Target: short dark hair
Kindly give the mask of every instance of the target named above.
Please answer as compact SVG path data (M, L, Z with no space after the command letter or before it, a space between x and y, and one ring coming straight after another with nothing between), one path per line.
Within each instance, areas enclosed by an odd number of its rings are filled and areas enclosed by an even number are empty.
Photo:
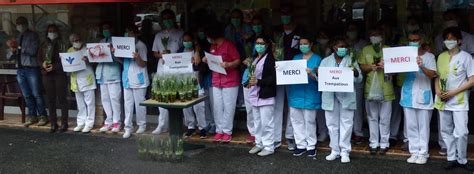
M333 45L331 46L334 46L338 43L346 43L344 44L348 45L346 38L342 36L338 36L334 37L333 41Z
M230 14L234 13L238 13L240 16L241 19L242 17L243 19L244 15L243 11L237 8L236 8L232 10Z
M455 37L456 37L457 40L462 40L462 35L461 30L457 27L449 27L444 30L442 35L444 40L446 40L450 34Z
M260 35L255 38L255 42L258 39L263 39L266 44L266 46L267 46L264 54L268 54L268 56L271 56L272 59L273 57L273 53L272 55L273 51L272 50L273 46L273 42L269 36L265 35ZM256 57L257 56L255 52L254 57ZM269 57L266 58L271 58Z
M132 25L129 25L125 28L130 31L131 31L135 34L140 34L138 27L136 25L130 24Z
M176 16L174 11L170 9L166 9L160 12L160 16L163 17L165 15L169 15L173 17L174 18Z
M16 21L17 22L21 23L22 24L28 24L28 19L26 17L22 16L21 16L17 18Z
M183 33L183 37L186 36L192 37L191 38L194 42L195 38L192 32L188 31L187 31Z
M312 34L304 33L306 34L302 34L300 37L300 41L302 39L308 40L310 43L314 43L314 36L310 35Z

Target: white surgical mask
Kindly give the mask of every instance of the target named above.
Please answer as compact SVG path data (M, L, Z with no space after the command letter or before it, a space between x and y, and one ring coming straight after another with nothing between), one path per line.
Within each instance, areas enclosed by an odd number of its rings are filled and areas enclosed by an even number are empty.
M357 39L358 33L355 31L349 31L346 33L347 37L351 40L353 40Z
M18 30L21 34L22 33L27 30L27 27L24 25L18 25L16 26L17 32Z
M72 45L72 47L76 49L80 49L82 47L82 43L80 42L73 42Z
M380 44L382 41L383 40L381 36L371 36L370 39L371 43L374 44Z
M445 20L444 25L445 28L454 27L458 27L458 24L456 20L448 20L450 21L446 21Z
M455 40L445 40L444 43L446 47L448 50L452 50L452 49L457 47L458 46L458 42Z
M58 36L58 33L52 32L48 32L48 33L47 37L51 40L55 40Z

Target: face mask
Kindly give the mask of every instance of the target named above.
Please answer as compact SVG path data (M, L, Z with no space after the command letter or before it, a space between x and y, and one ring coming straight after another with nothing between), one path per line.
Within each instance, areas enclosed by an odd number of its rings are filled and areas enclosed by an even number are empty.
M419 42L410 42L409 41L408 46L416 47L419 48L420 46Z
M286 16L281 16L281 20L282 24L286 25L290 24L291 20L291 16L284 15Z
M184 48L188 49L192 48L193 44L194 43L190 42L184 41L183 44Z
M21 34L22 33L27 30L27 27L24 25L18 25L16 26L17 32L18 30Z
M204 32L198 32L198 38L202 40L206 39L206 36Z
M58 36L58 33L52 32L48 32L48 33L47 37L51 40L55 40Z
M329 39L317 39L318 43L320 43L322 45L326 45L329 41Z
M102 33L105 38L109 38L111 34L109 30L103 30L103 32Z
M420 30L420 27L417 25L408 25L407 27L407 31L410 32L411 32L415 31Z
M336 54L340 57L345 57L347 54L348 49L346 48L338 48Z
M358 33L355 31L350 31L346 33L347 37L352 40L353 40L357 39Z
M208 38L207 37L207 41L211 44L213 44L213 43L212 39Z
M129 37L128 32L125 32L124 35L124 37Z
M252 29L255 33L261 33L262 31L262 26L260 25L254 25L253 24Z
M380 36L371 36L370 39L371 43L375 45L376 44L380 44L382 41L382 37Z
M255 47L255 51L260 54L264 53L266 50L266 45L262 44L256 44Z
M445 28L454 27L458 27L458 24L456 20L451 20L444 22L444 24Z
M304 54L308 53L310 50L310 49L309 45L299 45L299 47L300 51Z
M455 40L445 40L444 43L446 47L448 50L452 50L452 49L457 47L458 45L457 41Z
M72 47L76 49L80 49L82 47L82 43L80 42L73 42L72 45Z
M231 20L231 24L235 27L239 27L241 24L241 20L237 18L232 18Z
M164 28L169 29L173 28L174 27L174 23L173 20L169 19L165 19L167 20L163 20L163 22Z

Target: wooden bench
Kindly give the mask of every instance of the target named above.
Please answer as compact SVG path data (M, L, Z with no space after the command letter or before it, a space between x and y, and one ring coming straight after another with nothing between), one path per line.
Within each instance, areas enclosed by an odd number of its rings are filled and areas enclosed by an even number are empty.
M20 88L16 79L16 69L12 69L16 66L13 64L1 64L0 66L0 70L2 70L0 73L0 120L4 120L4 109L5 105L8 100L16 101L21 111L21 120L23 124L25 121L26 104L23 96L21 92Z

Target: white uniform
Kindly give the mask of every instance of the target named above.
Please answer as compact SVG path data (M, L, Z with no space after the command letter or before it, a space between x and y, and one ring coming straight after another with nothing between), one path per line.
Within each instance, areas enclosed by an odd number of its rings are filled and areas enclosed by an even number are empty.
M114 124L121 124L121 116L122 108L121 104L122 94L122 87L120 83L121 81L119 78L118 80L101 82L100 86L101 98L102 105L106 114L106 118L104 122L104 126L110 127ZM110 38L108 39L103 39L99 42L104 43L110 43L112 42Z
M409 151L411 155L420 156L427 158L429 155L428 146L430 135L430 125L431 115L433 108L433 99L431 87L431 79L426 76L421 69L417 72L407 73L402 87L400 105L404 108L405 122L407 130L407 136L409 144ZM427 51L426 53L421 56L423 63L423 67L436 72L436 67L435 56Z
M85 70L80 71L71 73L71 90L75 93L78 112L76 121L78 126L82 126L90 128L94 127L95 115L95 94L96 84L93 70L91 66L87 65ZM85 45L81 51L86 55L86 50ZM72 48L67 51L70 52L75 51Z
M189 129L195 129L197 125L198 130L202 130L205 129L208 125L207 121L206 120L205 109L206 104L205 101L203 101L191 107L183 109L183 113L185 122L185 124L188 128ZM199 95L204 95L204 89L199 89ZM194 72L194 76L198 75L198 71Z
M250 89L245 87L243 87L243 92L245 104L247 118L246 122L248 131L251 136L255 136L256 131L255 130L255 126L252 108L253 108L251 104L249 99L249 95Z
M150 83L148 78L148 74L146 66L141 68L134 59L124 58L124 66L122 79L124 90L124 100L125 122L124 122L126 131L133 129L133 125L132 120L134 108L135 108L136 118L136 122L139 127L146 128L146 106L140 106L141 102L145 101L146 90ZM136 44L137 53L138 53L143 61L147 62L147 50L146 46L143 42L139 41Z
M295 142L298 149L314 150L316 147L317 139L316 130L317 126L316 125L316 120L317 110L301 109L290 107L289 116L291 120L293 126L295 130L301 130L299 131L294 131Z
M285 98L288 91L288 90L287 86L285 86L279 85L281 86L277 86L277 91L276 102L274 106L275 121L275 129L274 127L275 133L274 138L275 138L274 142L281 142L282 136L282 129L284 116ZM291 116L287 115L285 134L285 138L288 139L295 139L294 136L293 127L291 123L290 117Z
M170 30L165 30L158 32L155 36L153 45L152 50L154 52L163 52L164 50L168 50L172 53L176 53L181 46L183 33L184 33L182 30L174 29ZM163 108L159 107L159 113L157 130L166 131L168 130L169 115L168 110ZM163 58L158 61L157 71L157 75L162 75L163 73ZM166 36L169 40L167 44L167 47L162 43L162 39L166 38Z
M212 87L213 106L213 110L214 118L216 125L216 133L232 135L233 123L234 116L236 103L239 87L238 85L234 87L230 87L222 88Z
M467 146L468 125L469 95L470 90L466 90L451 98L445 102L441 102L438 96L435 97L435 108L439 109L440 121L440 129L442 138L447 148L447 161L456 161L461 164L466 164L467 162L466 156ZM438 70L441 79L443 75L447 70L447 76L446 89L449 91L458 88L467 82L469 77L474 76L474 72L472 56L468 53L464 51L460 51L459 53L451 57L450 63L442 62L444 60L449 60L449 56L447 52L441 54L438 59Z

